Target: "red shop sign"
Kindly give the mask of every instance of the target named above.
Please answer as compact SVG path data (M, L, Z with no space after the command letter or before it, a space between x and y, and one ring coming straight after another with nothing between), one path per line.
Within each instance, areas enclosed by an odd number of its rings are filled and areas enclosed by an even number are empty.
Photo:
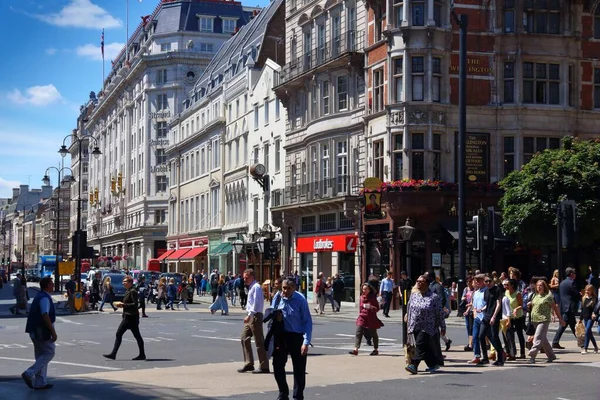
M354 235L333 235L331 236L324 236L302 237L297 238L296 249L297 253L328 252L355 252L357 245L357 237Z

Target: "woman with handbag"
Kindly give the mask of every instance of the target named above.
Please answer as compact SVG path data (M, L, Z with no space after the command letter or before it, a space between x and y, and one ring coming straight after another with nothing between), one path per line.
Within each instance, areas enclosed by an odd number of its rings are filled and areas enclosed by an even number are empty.
M582 309L580 317L580 322L583 322L585 329L585 333L584 344L582 348L581 354L587 354L590 340L594 347L594 353L598 353L598 347L595 338L594 338L592 329L594 322L597 318L597 314L594 314L594 310L597 300L596 290L593 285L589 284L585 288L584 294L582 298Z
M359 315L356 322L357 327L355 337L355 350L348 352L353 355L358 355L358 350L365 332L369 332L373 344L374 350L369 354L372 356L378 355L378 344L379 340L377 330L384 325L377 317L377 313L379 310L379 306L376 295L371 285L364 283L362 286L362 294L360 298L359 309L360 307Z
M535 330L532 337L528 338L533 344L529 354L529 364L534 364L536 361L536 357L539 351L543 348L546 355L548 364L553 362L556 358L551 345L547 338L548 329L550 324L552 310L563 327L567 324L563 319L551 293L548 285L545 281L540 279L535 283L535 294L527 306L530 311L530 322L527 334L530 335L530 327L532 326Z
M438 295L429 290L428 278L424 275L420 275L416 282L418 291L411 295L408 306L408 313L407 330L408 334L414 336L415 352L410 364L406 365L405 370L414 375L418 373L418 367L421 361L425 361L428 367L425 372L434 372L440 369L437 349L434 340L438 331L442 336L446 334L446 329L442 300Z
M516 359L516 352L515 333L517 334L520 347L520 359L526 359L525 352L526 348L524 334L523 334L525 326L525 318L523 312L523 296L518 290L518 282L514 279L509 279L506 286L505 296L508 298L511 312L510 319L510 324L507 336L511 345L509 361L511 359Z

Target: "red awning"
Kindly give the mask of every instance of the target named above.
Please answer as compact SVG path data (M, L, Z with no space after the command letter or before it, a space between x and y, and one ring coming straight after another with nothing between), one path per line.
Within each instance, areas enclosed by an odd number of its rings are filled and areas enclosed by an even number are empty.
M186 249L181 249L177 250L172 253L167 258L168 261L177 261L184 255L189 251L192 249L188 248L184 248Z
M197 257L207 252L207 247L202 246L204 247L199 247L193 248L179 259L180 260L192 260Z
M166 259L169 255L175 252L175 250L168 250L157 258L158 261L162 261Z

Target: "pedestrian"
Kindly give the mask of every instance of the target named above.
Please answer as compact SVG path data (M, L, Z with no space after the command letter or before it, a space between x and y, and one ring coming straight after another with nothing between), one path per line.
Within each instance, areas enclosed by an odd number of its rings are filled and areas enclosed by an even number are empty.
M473 327L473 346L474 358L468 364L489 364L489 360L487 358L481 359L481 352L480 333L484 315L484 311L486 307L485 296L484 298L485 293L488 289L484 282L485 275L481 274L477 274L474 278L475 282L475 290L472 297Z
M510 352L512 359L516 359L516 344L514 336L516 332L518 337L520 348L520 358L525 360L525 340L524 336L525 322L525 317L523 311L523 296L518 290L518 282L514 279L509 279L505 285L506 289L505 294L509 301L510 311L510 324L507 336L511 347Z
M260 367L254 373L269 373L269 365L265 347L263 331L264 307L264 296L260 284L256 281L253 269L246 269L243 274L244 284L249 288L246 308L247 314L244 320L244 325L241 336L241 342L244 359L244 366L237 371L241 373L250 371L254 371L254 359L251 342L252 336L256 345Z
M212 297L212 300L213 304L215 303L218 295L218 293L219 275L215 272L211 275L210 284L210 289Z
M19 273L18 272L14 280L13 278L12 284L13 286L12 291L13 295L15 298L15 306L11 307L10 308L11 313L18 315L20 314L19 309L22 308L21 299L21 274Z
M502 316L502 297L499 289L492 277L485 276L484 281L488 289L484 294L484 300L486 305L480 329L479 339L481 346L483 358L481 363L488 359L486 337L496 351L496 361L492 364L495 366L504 366L504 354L500 339L499 332L500 321Z
M566 278L559 284L560 310L562 318L567 324L559 327L553 339L552 348L557 349L564 349L559 342L568 324L573 334L575 335L575 327L576 319L575 314L578 310L578 303L580 299L580 295L575 280L576 276L576 272L574 268L568 267L565 271Z
M178 289L180 298L180 302L177 305L178 310L181 304L182 305L183 304L185 310L189 310L187 306L188 298L188 289L187 285L185 281L182 281L179 288Z
M94 310L97 309L97 306L100 301L100 281L98 275L100 274L96 273L95 273L92 280L91 285L91 297L92 307Z
M27 306L29 298L27 287L27 282L24 275L21 275L20 284L20 291L19 296L20 294L20 299L19 304L21 309L24 309L26 314L27 314Z
M241 309L246 309L247 303L248 293L248 289L245 284L243 276L243 274L240 274L239 281L236 287L238 288L240 301L239 300Z
M318 275L317 281L315 282L314 291L315 296L317 300L317 307L314 309L317 314L324 314L324 309L326 300L325 297L325 282L323 272L320 272Z
M336 306L334 301L333 292L333 284L332 279L333 278L329 277L326 279L324 291L325 299L325 304L329 301L332 307L332 312L336 312L337 307Z
M166 277L161 277L159 280L157 291L157 297L156 302L157 306L157 310L161 310L161 303L164 303L166 309L167 303L167 288Z
M75 279L75 275L71 275L69 281L65 284L65 288L67 292L67 296L68 300L67 303L69 310L71 314L75 311L74 302L74 296L77 286L76 280Z
M386 277L381 282L380 286L379 291L384 301L383 312L384 316L389 318L389 312L392 301L393 293L394 287L395 289L395 284L393 279L393 275L392 271L388 271Z
M289 389L286 377L285 366L289 355L292 359L294 383L293 392L293 398L297 400L303 400L306 381L306 368L308 348L312 335L312 319L306 298L296 291L295 281L291 279L285 279L282 283L282 297L277 309L283 313L283 328L282 341L283 345L273 351L273 363L274 375L279 391L278 399L285 400L289 399Z
M121 322L116 333L116 337L113 349L111 353L102 355L106 358L115 360L118 351L121 344L123 335L127 330L131 330L133 335L136 340L139 351L139 355L132 359L133 361L146 360L144 345L144 342L139 329L139 306L138 293L133 286L133 279L130 275L123 278L123 284L126 290L122 303L118 303L119 307L123 307L123 314Z
M597 303L597 296L595 287L591 284L588 284L585 288L583 297L582 298L582 306L580 318L580 322L583 321L585 328L585 332L584 345L581 352L583 354L587 354L590 340L594 347L594 353L598 353L598 347L594 338L592 329L594 322L598 317L594 313L594 309Z
M343 280L338 273L335 275L335 279L333 282L333 294L336 307L337 307L335 311L340 313L341 301L342 303L344 297L345 285ZM298 287L297 283L295 287Z
M376 296L370 284L364 283L361 288L361 292L362 292L359 303L359 315L356 322L357 326L355 336L355 350L348 352L353 355L358 355L358 351L365 331L368 331L373 342L374 350L369 354L373 356L378 355L378 346L379 340L377 330L384 325L383 324L376 315L379 310L379 304Z
M423 275L417 278L417 291L411 295L408 305L407 326L407 332L414 336L415 352L410 364L406 365L405 370L414 375L418 373L418 367L421 361L425 361L428 367L426 372L436 372L440 367L436 346L439 346L439 338L436 337L440 331L443 336L446 332L446 327L441 300L437 294L430 290L427 276Z
M461 302L459 306L459 313L462 313L463 317L464 317L468 340L468 344L464 347L464 351L473 351L473 331L474 315L472 309L472 298L474 291L474 278L471 276L467 276L467 284L462 293Z
M197 273L194 277L194 279L196 286L196 295L199 296L201 295L201 284L203 277L199 270Z
M213 315L216 311L221 310L221 315L228 315L228 307L225 289L226 285L225 280L223 276L221 276L216 284L217 294L215 301L208 307Z
M174 310L174 303L176 299L177 295L177 285L176 287L174 278L170 278L168 283L166 293L167 291L167 299L168 301L165 308L168 309Z
M559 270L557 269L553 271L553 275L549 284L550 289L554 297L555 303L560 306L560 299L559 288L560 284L559 275Z
M100 305L99 311L102 312L104 304L107 302L111 305L114 311L118 309L114 306L113 301L114 291L111 283L111 279L110 276L107 276L104 281L103 288L103 299Z
M437 294L441 301L444 318L446 318L449 316L450 312L448 308L448 297L446 292L444 288L441 284L441 278L434 273L429 271L424 274L428 280L429 284L429 289L433 292ZM438 352L438 364L443 367L444 363L444 358L442 354L441 346L439 344L440 338L444 341L446 348L446 352L451 348L452 341L445 336L438 333L435 336L434 341L437 343L436 348Z
M139 305L142 311L142 317L146 318L148 317L145 312L146 306L146 291L148 290L148 286L146 284L144 275L140 275L140 276L137 283L136 289L138 293Z
M540 279L536 283L536 292L532 299L528 305L531 315L531 321L535 327L535 331L534 335L529 337L528 341L532 342L533 344L528 354L530 358L528 363L533 365L536 361L536 357L538 352L543 348L549 363L553 362L556 358L553 349L547 338L547 334L551 318L551 314L553 310L559 321L561 326L565 328L566 322L562 317L551 293L548 285L545 281ZM566 300L561 295L561 299Z
M229 283L229 287L231 295L231 303L233 307L235 307L239 295L239 291L236 287L236 281L237 283L239 278L235 275L233 275L232 278Z
M55 343L57 339L57 335L54 327L55 319L55 308L50 294L53 289L53 283L50 277L41 278L40 285L40 290L32 302L26 325L25 331L29 334L34 346L35 362L31 367L22 373L21 377L30 389L41 390L53 388L53 384L47 383L47 369L48 365L55 355Z

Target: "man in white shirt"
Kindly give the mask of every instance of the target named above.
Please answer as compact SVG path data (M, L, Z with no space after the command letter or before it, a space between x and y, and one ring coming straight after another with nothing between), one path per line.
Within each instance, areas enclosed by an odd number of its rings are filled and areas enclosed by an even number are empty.
M248 295L246 307L247 315L244 319L244 326L241 336L241 340L244 358L244 367L237 371L241 373L252 371L255 373L269 373L269 365L264 342L263 327L264 295L259 283L255 280L254 271L251 269L246 269L243 274L244 283L248 288ZM256 344L260 367L255 372L253 352L251 344L252 335Z

